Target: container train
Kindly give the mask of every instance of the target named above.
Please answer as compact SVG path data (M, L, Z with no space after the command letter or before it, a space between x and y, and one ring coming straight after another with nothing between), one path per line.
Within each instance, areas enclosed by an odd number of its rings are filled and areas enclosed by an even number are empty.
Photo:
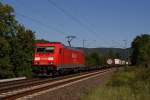
M33 66L33 70L34 74L40 75L38 74L50 75L52 74L54 76L58 74L62 74L66 72L73 71L82 70L86 67L85 66L84 52L81 50L79 50L74 48L68 47L59 42L50 42L52 43L40 44L34 44L35 48L34 50L35 52L33 56L34 56Z
M123 60L116 58L114 59L109 59L107 60L107 64L110 66L121 66L128 65L128 61Z

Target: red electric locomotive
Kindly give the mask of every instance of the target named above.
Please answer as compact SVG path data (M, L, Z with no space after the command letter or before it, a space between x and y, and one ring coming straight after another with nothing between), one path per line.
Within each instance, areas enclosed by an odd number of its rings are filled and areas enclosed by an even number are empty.
M66 46L59 42L50 42L52 43L40 44L35 44L35 49L33 65L33 72L36 74L43 74L47 75L54 74L52 75L61 74L65 72L79 70L85 67L84 62L84 54L82 50L78 50L70 47L66 47Z

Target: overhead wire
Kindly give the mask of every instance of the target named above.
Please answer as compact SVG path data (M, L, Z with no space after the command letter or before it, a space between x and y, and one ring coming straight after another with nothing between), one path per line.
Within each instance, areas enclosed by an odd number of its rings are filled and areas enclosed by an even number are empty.
M97 34L96 33L93 29L90 28L92 27L89 27L86 25L79 19L71 14L61 7L57 5L54 1L50 0L48 0L49 3L59 10L71 19L82 26L83 27L88 31L91 33ZM89 25L90 25L90 24L89 23Z
M38 25L42 25L42 27L44 27L48 29L50 29L59 33L61 33L61 35L67 36L71 34L65 34L67 33L59 29L47 24L40 21L34 18L23 14L18 12L15 12L15 14L22 17L30 20L34 22L40 24ZM63 9L59 8L59 6L57 6L57 4L53 2L52 4L57 7L57 8L61 10L61 12L62 12L73 20L77 22L79 24L83 26L85 25L80 21L80 20L68 13L65 13L67 12ZM79 37L77 37L77 39L82 40L84 40Z
M22 17L30 20L34 22L39 24L48 29L50 29L50 28L55 31L61 33L61 35L67 36L71 34L64 34L66 33L62 31L53 27L46 24L40 21L29 16L27 16L23 14L16 12L15 13L15 14ZM79 37L76 38L82 41L82 40L84 40Z
M57 28L42 22L34 18L23 14L15 11L15 14L22 17L30 20L40 25L42 25L42 27L44 27L48 29L50 29L56 32L61 33L61 35L67 36L69 34L65 34L67 33ZM14 0L13 2L12 0L11 3L15 4ZM18 2L17 1L17 3L18 3ZM20 4L21 4L21 3L20 2Z
M69 34L64 34L66 33L61 30L59 30L59 29L52 26L46 24L36 19L29 16L27 16L23 14L16 12L15 11L16 15L19 15L20 16L28 19L41 25L47 28L55 31L62 34L63 35L67 35Z

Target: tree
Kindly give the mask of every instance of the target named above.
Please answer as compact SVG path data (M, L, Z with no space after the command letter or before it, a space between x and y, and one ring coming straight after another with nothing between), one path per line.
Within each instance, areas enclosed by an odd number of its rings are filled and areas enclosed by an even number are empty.
M12 48L11 50L10 40L15 34L16 23L17 23L14 18L14 12L13 8L8 5L3 5L0 1L0 78L14 77L12 76L14 76L13 71L12 72L13 67L11 63L10 56L11 52Z
M107 55L108 55L108 58L115 58L115 56L114 52L110 49Z
M110 59L121 58L120 53L116 52L117 53L114 52L110 49L109 51L105 56L109 57L106 59L112 58Z
M13 51L11 56L12 60L12 61L14 68L13 70L16 76L30 76L32 71L32 67L31 69L32 64L33 46L35 38L34 34L35 33L30 30L26 30L25 27L24 27L20 25L19 25L17 29L16 37L12 40L13 45L12 49L13 47Z
M42 39L38 39L40 40L36 40L36 43L50 43L50 41Z
M95 53L91 53L91 54L86 56L86 64L89 65L100 65L100 59L98 53L94 52Z
M30 30L26 29L23 25L21 25L16 21L14 11L12 7L6 4L2 4L0 1L0 78L4 78L18 76L30 76L31 74L32 57L33 51L33 46L35 38L34 34L35 33Z
M145 65L146 67L150 66L150 35L146 34L141 34L143 35L138 36L133 40L132 45L133 50L132 59L132 64L135 65Z
M14 36L16 31L15 32L17 25L17 21L15 19L14 11L12 7L8 5L3 5L0 1L0 36L3 36L8 38Z
M10 62L9 56L10 52L11 49L9 44L7 40L3 37L0 36L0 78L14 77L12 76L14 76L13 73L12 68L13 68Z

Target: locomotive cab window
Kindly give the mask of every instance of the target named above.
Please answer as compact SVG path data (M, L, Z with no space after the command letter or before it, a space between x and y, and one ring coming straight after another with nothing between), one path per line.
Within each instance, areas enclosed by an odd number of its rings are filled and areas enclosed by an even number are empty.
M46 53L54 53L54 47L46 47L45 49Z
M36 52L39 53L54 53L54 49L56 48L53 47L37 47Z

